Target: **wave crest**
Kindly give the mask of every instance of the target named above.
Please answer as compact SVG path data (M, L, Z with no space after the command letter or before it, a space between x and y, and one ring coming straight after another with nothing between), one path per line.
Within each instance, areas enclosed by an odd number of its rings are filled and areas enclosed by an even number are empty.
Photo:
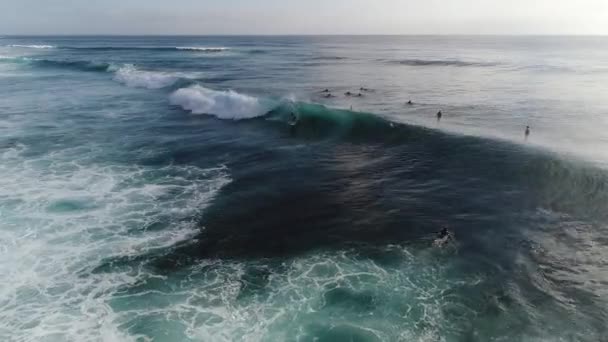
M133 64L128 64L119 68L115 73L114 80L130 87L153 89L165 88L174 84L179 80L179 77L170 73L146 71L138 70Z
M232 90L224 91L211 90L198 85L185 88L180 88L170 95L170 100L171 104L179 106L195 114L206 114L213 115L221 119L231 119L236 120L253 118L265 115L272 108L272 104L251 96L240 94Z
M51 49L55 48L55 46L49 45L28 45L14 44L12 45L8 45L8 47L17 48L25 48L42 49Z
M185 47L176 47L177 50L195 51L208 52L221 52L229 50L228 48L224 47L201 47L191 46L187 46Z

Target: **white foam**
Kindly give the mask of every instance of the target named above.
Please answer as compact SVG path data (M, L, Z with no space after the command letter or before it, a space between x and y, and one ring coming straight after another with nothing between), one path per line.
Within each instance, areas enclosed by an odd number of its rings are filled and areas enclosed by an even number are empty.
M272 107L271 103L251 96L240 94L232 90L224 91L211 90L198 85L179 89L170 95L170 102L174 105L179 105L184 109L190 111L195 114L206 114L213 115L221 119L247 119L265 115Z
M204 47L190 46L186 46L184 47L176 47L177 50L199 51L206 52L221 52L229 50L229 48L223 47Z
M23 341L55 340L60 341L129 341L142 340L141 336L129 335L119 326L125 319L111 307L111 300L126 286L137 284L153 276L138 267L112 270L112 272L91 272L108 258L140 255L149 251L169 247L178 242L191 238L198 230L195 217L221 187L229 181L225 168L202 169L192 166L146 167L96 164L87 159L90 152L96 150L95 146L72 148L28 160L26 146L16 145L0 152L0 207L0 273L4 281L0 282L0 340ZM159 222L163 222L163 229L147 229Z
M15 44L13 45L8 45L9 47L18 48L24 48L41 49L51 49L55 48L55 46L49 45L23 45Z
M398 336L408 336L410 341L423 340L428 333L437 336L440 326L446 327L454 323L444 322L443 309L451 304L441 294L460 283L468 284L478 280L464 275L458 279L448 280L445 275L451 266L430 254L412 255L409 251L389 246L391 253L399 254L402 259L398 272L388 271L371 260L358 257L356 251L338 251L300 256L284 261L279 272L265 263L211 260L201 261L187 277L189 282L188 297L185 302L163 308L167 317L179 317L181 323L186 325L186 332L190 340L229 341L253 341L314 340L308 327L330 330L334 327L349 326L355 331L377 336L378 340L389 341L399 340ZM380 306L386 305L386 310L376 317L363 315L355 310L334 312L328 300L329 290L339 288L354 294L372 294L374 303ZM269 274L265 278L264 289L257 292L256 286L243 279L251 266ZM391 306L388 301L400 304Z
M178 79L180 78L173 74L162 72L143 71L138 69L132 65L124 65L115 72L114 80L124 84L130 87L135 87L151 89L160 89L174 84Z
M172 85L180 79L195 79L203 77L203 74L199 72L178 72L156 71L150 71L140 70L130 63L122 66L112 65L108 67L108 72L115 72L114 80L130 87L134 87L152 89L158 89L167 87Z

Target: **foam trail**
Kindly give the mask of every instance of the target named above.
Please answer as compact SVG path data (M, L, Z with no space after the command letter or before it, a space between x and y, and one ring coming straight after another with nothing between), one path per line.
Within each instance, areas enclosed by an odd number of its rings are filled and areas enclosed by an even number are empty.
M273 107L270 102L265 103L256 97L240 94L232 90L224 91L211 90L198 85L179 89L169 96L171 104L180 106L184 109L190 111L195 114L206 114L213 115L221 119L247 119L261 116L266 114Z
M185 47L176 47L177 50L197 51L208 52L222 52L230 49L223 47L201 47L191 46L187 46Z
M15 44L13 45L8 45L8 47L19 48L25 48L42 49L51 49L55 48L55 46L49 45L23 45Z

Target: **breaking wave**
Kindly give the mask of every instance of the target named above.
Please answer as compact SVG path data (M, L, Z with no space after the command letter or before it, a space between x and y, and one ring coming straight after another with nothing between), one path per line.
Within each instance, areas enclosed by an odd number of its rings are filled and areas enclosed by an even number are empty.
M213 90L197 85L193 86L179 89L170 95L170 100L171 104L179 106L195 114L206 114L213 115L221 119L248 119L265 115L271 110L274 105L271 101L262 100L255 97L238 93L232 90L223 91Z
M114 75L114 80L129 87L137 88L158 89L165 88L173 85L183 79L187 80L202 77L199 73L170 72L164 71L153 71L139 70L132 64L125 64L125 65L117 69ZM114 68L109 68L109 72Z

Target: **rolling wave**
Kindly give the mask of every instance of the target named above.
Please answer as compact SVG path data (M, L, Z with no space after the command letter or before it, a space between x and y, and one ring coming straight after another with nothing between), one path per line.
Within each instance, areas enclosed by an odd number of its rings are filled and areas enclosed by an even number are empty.
M214 53L223 52L231 49L227 47L216 47L194 46L92 46L86 47L63 46L59 46L58 49L73 50L80 50L103 51L127 51L131 50L140 51L147 51L145 50L154 51L190 51L195 52Z
M93 61L37 59L28 57L20 57L0 56L0 60L8 61L13 63L26 64L41 68L60 69L67 69L88 72L102 72L115 73L112 79L129 87L137 88L158 89L169 87L173 85L183 86L190 83L194 80L202 78L203 74L199 72L182 72L160 71L141 70L132 64L117 64Z
M182 80L186 81L196 79L203 76L199 73L172 72L164 71L151 71L141 70L130 64L126 64L116 70L115 71L114 80L127 86L136 88L159 89L171 86ZM108 72L111 71L115 68L109 68Z
M16 60L22 62L28 63L39 67L56 68L65 68L77 70L81 71L98 72L104 72L110 70L115 67L113 64L104 62L91 61L69 60L61 60L39 59L29 58L25 57L21 57Z

